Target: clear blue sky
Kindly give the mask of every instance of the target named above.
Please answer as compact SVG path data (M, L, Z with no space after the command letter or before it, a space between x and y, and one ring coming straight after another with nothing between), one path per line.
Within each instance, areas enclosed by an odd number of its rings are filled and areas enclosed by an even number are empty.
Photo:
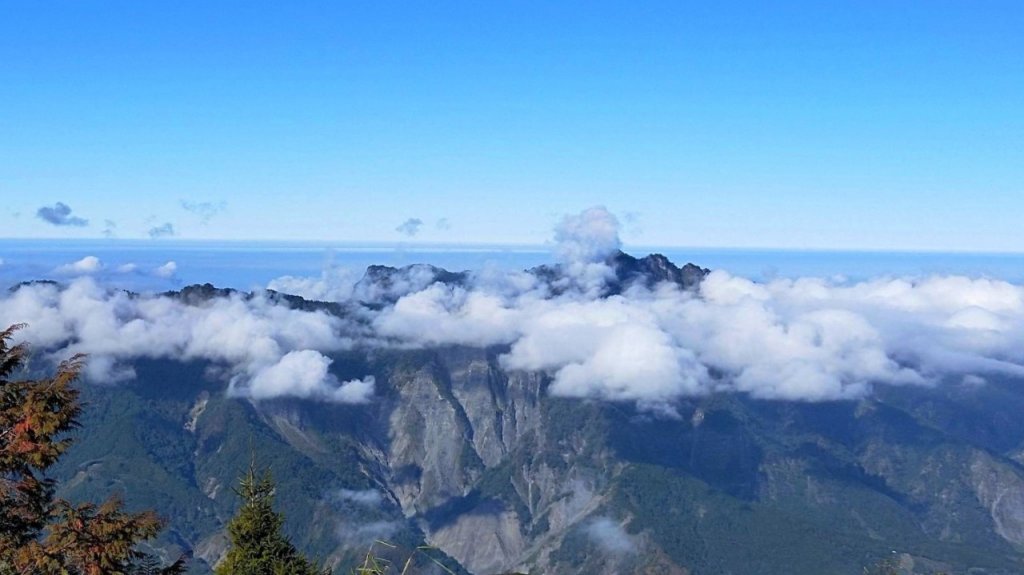
M650 2L426 2L422 3L362 2L122 2L11 0L0 5L0 237L145 237L168 222L178 238L377 240L541 243L561 214L603 203L624 220L626 242L645 245L988 250L1024 251L1024 1ZM88 226L54 225L36 216L38 208L58 202L72 209L57 220L88 219ZM424 222L412 240L395 229L410 217Z

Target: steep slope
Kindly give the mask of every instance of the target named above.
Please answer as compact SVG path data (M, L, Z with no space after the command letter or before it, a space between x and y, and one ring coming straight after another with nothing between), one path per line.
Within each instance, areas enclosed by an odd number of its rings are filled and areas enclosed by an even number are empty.
M960 429L947 432L914 412L923 404L910 395L938 392L900 390L899 397L853 402L797 404L718 396L678 404L682 419L656 419L629 406L548 397L543 374L503 372L494 349L449 348L427 351L352 353L335 357L339 377L366 369L379 377L381 400L365 406L343 406L293 400L251 402L223 397L207 366L165 362L139 363L139 381L127 387L88 388L89 413L81 439L63 463L62 476L66 495L87 497L97 490L121 489L131 505L154 506L172 521L165 542L196 555L195 572L203 572L223 552L223 526L235 503L229 487L252 450L275 471L290 533L301 546L343 567L378 536L412 545L425 540L476 573L497 573L512 569L541 573L621 573L640 572L745 573L755 564L759 573L850 573L896 550L920 566L995 573L1020 572L1024 482L1020 465L993 445L1020 446L1020 430L1012 429L985 442L966 442ZM995 410L1010 410L1024 403L1013 381L972 392L978 402L988 393L1017 402Z

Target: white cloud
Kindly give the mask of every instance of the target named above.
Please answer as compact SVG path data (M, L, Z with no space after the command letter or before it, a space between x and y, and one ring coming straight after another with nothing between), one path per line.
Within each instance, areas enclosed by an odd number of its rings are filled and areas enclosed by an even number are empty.
M620 248L621 244L619 237L619 223L616 217L603 206L595 206L578 214L565 216L555 229L556 254L564 262L598 262L610 255Z
M519 312L506 308L504 300L491 294L436 283L424 289L402 297L392 307L387 308L378 315L374 323L379 335L412 341L425 345L456 344L469 345L486 345L511 342L515 337Z
M317 351L307 349L288 352L277 363L264 367L257 367L253 376L242 386L232 386L230 391L235 394L247 396L256 399L266 399L280 397L293 397L309 399L318 399L340 403L366 403L371 399L374 389L374 377L340 383L328 370L332 360Z
M620 524L607 517L598 517L589 521L584 527L585 532L590 539L605 551L614 554L636 553L636 544Z
M170 278L174 276L177 270L177 263L173 261L169 261L164 264L154 269L153 273L158 277L165 278Z
M138 265L134 263L127 263L119 266L115 269L118 273L127 274L136 272L138 269Z
M312 301L320 301L341 302L352 299L356 278L355 273L348 269L330 266L324 269L319 277L310 277L283 276L275 279L268 283L267 288L281 293L299 296Z
M372 508L378 508L384 501L383 497L380 491L373 489L360 490L338 489L331 493L331 498L336 500L352 502L363 507Z
M759 283L716 271L707 277L697 295L664 284L651 291L636 287L621 296L595 298L592 293L570 292L554 298L530 283L517 292L490 279L463 290L437 284L406 296L379 314L374 324L378 333L401 343L425 346L510 344L510 352L501 358L505 368L549 372L555 378L550 393L568 396L636 401L645 406L663 409L675 398L718 391L744 392L759 398L810 401L862 398L876 385L926 385L943 377L996 372L1024 375L1024 351L1017 344L1024 335L1024 288L1004 282L968 278L882 279L853 284L810 278Z
M348 520L352 516L351 503L364 509L356 515L363 516L368 515L380 515L380 509L385 500L381 492L374 489L359 490L339 489L327 494L326 498L329 503L336 505L341 509L341 517L336 526L336 533L338 537L344 544L362 548L378 540L387 540L400 530L403 526L402 521L382 518L359 522Z
M99 258L91 256L86 256L79 260L59 267L56 271L59 273L69 275L77 275L92 274L101 270L103 266Z

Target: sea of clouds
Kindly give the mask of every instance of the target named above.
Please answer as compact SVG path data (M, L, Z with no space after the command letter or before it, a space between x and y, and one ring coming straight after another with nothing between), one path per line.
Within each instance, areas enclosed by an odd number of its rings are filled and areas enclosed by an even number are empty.
M331 269L314 278L281 277L267 286L276 291L344 304L346 314L291 309L270 293L236 294L198 303L161 295L137 295L107 288L89 274L98 264L92 260L68 264L66 284L27 284L0 296L0 325L27 323L17 335L56 359L72 353L90 353L87 377L98 382L133 379L133 358L205 359L224 366L229 394L259 399L287 396L343 403L372 402L375 383L371 377L341 382L331 372L330 353L362 347L508 346L500 361L507 370L544 371L552 375L552 395L637 402L642 408L663 409L679 398L716 392L742 392L758 398L811 401L862 398L878 385L931 385L950 379L978 384L993 374L1024 376L1024 287L1001 280L957 276L889 277L857 282L820 278L782 279L761 283L713 270L694 292L668 283L649 288L637 284L614 296L603 295L615 272L606 261L620 247L617 218L600 206L564 218L554 233L560 274L553 282L529 273L490 269L474 270L460 286L436 282L430 266L413 266L387 285L359 282L359 275Z

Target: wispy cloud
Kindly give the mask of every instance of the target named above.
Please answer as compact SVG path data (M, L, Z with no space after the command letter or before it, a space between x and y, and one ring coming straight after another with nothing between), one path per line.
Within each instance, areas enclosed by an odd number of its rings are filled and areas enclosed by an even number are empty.
M359 490L339 489L334 491L330 494L330 498L338 501L345 501L354 503L359 506L374 509L380 507L384 500L380 491L373 489Z
M224 211L228 207L225 201L214 202L206 201L197 202L185 200L181 200L180 205L184 210L193 214L200 218L200 222L204 225L208 224L212 218Z
M410 218L395 228L396 231L409 237L412 237L418 234L423 225L423 221L419 218Z
M176 233L174 226L170 222L166 222L158 226L151 227L148 232L149 237L154 239L174 236Z
M620 524L607 517L602 517L593 518L585 524L584 529L588 537L604 551L614 554L636 553L636 544Z

